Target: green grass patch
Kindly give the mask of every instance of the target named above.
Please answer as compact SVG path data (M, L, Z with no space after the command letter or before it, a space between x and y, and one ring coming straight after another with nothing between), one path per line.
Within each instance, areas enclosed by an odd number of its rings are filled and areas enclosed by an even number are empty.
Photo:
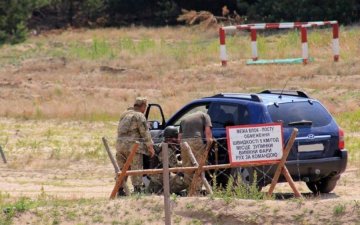
M11 202L9 199L9 195L5 195L0 192L0 210L1 208L0 217L0 225L8 225L12 224L13 220L13 218L17 215L25 212L32 208L37 207L39 206L40 202L34 201L29 198L22 197L15 201L16 202Z
M58 208L74 208L82 205L84 206L93 205L100 202L105 200L89 199L76 199L70 200L57 198L48 196L45 192L42 192L37 198L33 199L25 197L21 197L17 199L11 198L9 194L5 194L0 192L0 225L8 225L13 224L14 218L19 216L27 211L34 210L35 215L44 216L43 214L51 214L51 217L56 224L60 223L60 217L62 216ZM69 220L74 220L77 218L77 214L72 210L66 211L64 216ZM36 210L41 207L47 207L46 213L41 213ZM101 218L96 216L95 222L100 222Z
M70 55L76 58L83 59L97 60L100 59L114 59L116 56L115 52L110 43L104 39L93 38L91 44L87 44L79 42L75 42L70 44Z
M359 121L360 115L360 109L357 109L359 110L348 112L347 112L336 115L336 119L338 123L345 131L345 146L346 148L349 152L350 157L350 161L355 162L360 162L360 151L359 153L360 145L360 134L359 136L360 128L360 119Z
M261 192L258 188L256 184L257 176L255 171L254 176L254 181L252 184L248 185L242 182L241 177L239 177L235 180L231 175L230 177L227 184L225 188L221 187L218 186L216 182L216 176L213 180L213 197L219 198L223 199L226 203L230 203L233 199L241 199L264 200L269 200L274 198L267 196L267 193L263 192Z
M336 119L340 126L348 132L360 132L360 109L357 109L359 110L342 113L336 116Z
M340 204L340 203L336 205L335 205L333 209L333 212L334 216L340 216L344 214L345 214L346 206L345 204Z
M349 160L352 162L360 162L360 137L345 137L345 148L348 150L349 154Z

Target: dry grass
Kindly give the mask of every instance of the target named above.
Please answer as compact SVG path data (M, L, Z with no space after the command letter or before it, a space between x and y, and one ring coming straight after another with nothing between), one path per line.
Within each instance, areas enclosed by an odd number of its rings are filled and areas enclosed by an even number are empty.
M134 27L119 29L71 30L60 33L50 33L31 38L24 44L13 46L2 46L0 56L0 87L0 116L31 118L64 118L98 120L114 120L122 110L131 104L136 95L145 95L153 102L159 102L164 106L165 114L168 116L185 103L195 98L226 91L237 92L257 91L266 88L282 88L288 80L288 87L305 90L315 97L320 98L333 113L358 109L360 97L357 93L360 73L358 40L360 29L356 27L341 29L341 61L335 64L331 60L331 35L329 30L316 30L309 34L311 56L315 57L315 62L308 65L284 65L246 66L244 62L250 57L250 45L248 34L244 33L228 37L228 50L231 60L227 68L220 68L219 63L217 30L211 29L200 32L194 28L158 28L154 29ZM259 46L260 58L277 58L301 55L298 35L294 30L289 32L280 32L271 36L260 33Z
M132 27L119 29L108 29L55 31L35 37L31 37L26 43L13 46L2 46L0 53L0 116L27 119L49 119L56 118L65 119L115 122L122 111L131 104L135 96L147 96L151 102L156 102L162 105L167 118L186 103L194 99L222 92L256 92L264 89L283 88L286 82L288 89L298 89L307 91L310 95L320 99L331 112L336 115L348 134L359 132L357 124L360 101L359 90L360 86L359 27L342 27L341 32L341 58L339 63L332 62L331 49L331 33L329 29L309 31L310 54L316 61L307 65L280 65L246 66L245 62L250 56L250 41L247 33L239 33L235 35L228 35L227 44L230 60L228 67L222 68L219 63L219 52L218 35L216 29L199 30L191 27L152 28ZM300 53L299 34L294 30L259 34L259 44L260 58L298 57ZM354 152L357 145L352 143L350 150ZM350 136L350 142L357 143L356 139ZM29 146L36 146L36 143L23 143ZM53 154L52 158L59 158L58 154Z

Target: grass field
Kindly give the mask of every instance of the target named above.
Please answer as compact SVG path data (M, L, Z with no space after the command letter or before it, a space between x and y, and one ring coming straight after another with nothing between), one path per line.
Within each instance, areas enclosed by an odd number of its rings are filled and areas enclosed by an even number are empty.
M161 102L167 116L191 99L226 91L237 92L259 91L265 88L283 88L287 81L287 88L302 89L321 99L333 113L344 112L357 109L360 96L358 92L358 71L360 71L358 51L359 51L358 39L360 32L359 27L342 27L341 32L341 58L339 63L332 63L331 40L331 33L330 29L316 30L309 33L310 55L315 58L315 62L308 65L285 65L245 66L245 60L250 58L250 41L247 33L228 35L227 44L230 60L228 68L219 67L219 43L216 29L200 31L194 28L147 28L135 27L123 29L72 30L53 32L30 38L26 43L13 46L2 46L0 54L0 72L2 92L0 115L4 116L28 118L63 118L87 120L115 120L119 113L132 102L135 96L145 95L153 102ZM290 31L271 34L259 34L259 58L272 58L299 57L301 48L297 31Z
M355 224L360 218L360 194L357 188L360 184L360 64L360 27L341 27L340 38L341 53L339 63L333 63L332 58L330 29L313 29L308 36L310 55L316 60L307 65L278 65L246 66L244 62L251 57L249 33L228 34L227 45L230 60L226 68L220 67L218 34L216 29L203 30L192 27L176 27L154 28L132 27L123 29L65 30L53 31L30 37L25 43L13 46L5 45L0 48L0 143L8 159L8 164L0 163L0 209L8 212L0 212L0 224L90 224L160 224L163 219L161 198L140 196L110 202L106 200L114 182L112 169L101 142L101 136L107 136L113 149L119 113L132 104L135 96L147 96L150 102L161 103L167 118L186 103L194 99L222 92L257 92L264 89L302 89L315 98L319 99L334 116L346 134L346 146L350 154L348 170L339 183L334 193L322 196L307 196L304 200L230 200L220 196L195 199L173 197L174 211L173 224L267 224L279 223L312 224ZM259 33L259 57L266 59L296 57L301 56L301 45L298 31ZM281 184L276 190L286 193L291 189ZM298 183L301 193L308 193L306 185ZM239 213L245 210L252 212L245 216ZM139 213L143 213L143 217L135 217ZM133 210L126 208L127 203Z

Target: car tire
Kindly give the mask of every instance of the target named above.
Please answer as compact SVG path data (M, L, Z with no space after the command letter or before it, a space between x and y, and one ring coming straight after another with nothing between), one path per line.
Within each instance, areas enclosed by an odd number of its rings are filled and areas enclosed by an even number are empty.
M235 185L239 179L240 179L242 183L248 186L250 186L254 183L252 182L256 182L254 179L254 169L250 167L240 167L236 168L232 168L231 171L231 175L234 179ZM256 186L259 191L261 191L262 187L257 182Z
M318 181L312 182L306 182L307 187L315 194L324 193L329 193L334 190L334 189L336 186L338 179L339 181L340 176L339 175L337 176L328 178L324 178Z

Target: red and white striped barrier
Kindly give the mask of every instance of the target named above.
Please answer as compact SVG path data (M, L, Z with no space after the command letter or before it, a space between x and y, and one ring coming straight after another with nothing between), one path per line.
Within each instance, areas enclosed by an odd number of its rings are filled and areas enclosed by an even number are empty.
M227 64L227 57L225 41L225 30L220 28L219 30L220 44L220 55L222 66L226 66Z
M302 50L302 55L303 63L306 64L308 63L309 53L308 55L308 50L307 33L307 29L305 27L301 27L301 34Z
M312 22L302 22L280 23L268 23L248 24L229 26L219 28L220 48L220 57L222 65L225 66L227 65L227 57L225 41L226 37L226 32L231 31L242 30L246 30L250 31L251 39L252 58L255 62L258 58L257 41L257 30L270 29L289 29L300 28L301 33L302 49L302 55L304 65L308 62L309 56L308 46L307 39L307 28L330 25L332 26L333 32L333 42L332 40L334 62L335 61L336 63L339 59L339 54L340 50L339 43L339 25L337 21L316 21Z

